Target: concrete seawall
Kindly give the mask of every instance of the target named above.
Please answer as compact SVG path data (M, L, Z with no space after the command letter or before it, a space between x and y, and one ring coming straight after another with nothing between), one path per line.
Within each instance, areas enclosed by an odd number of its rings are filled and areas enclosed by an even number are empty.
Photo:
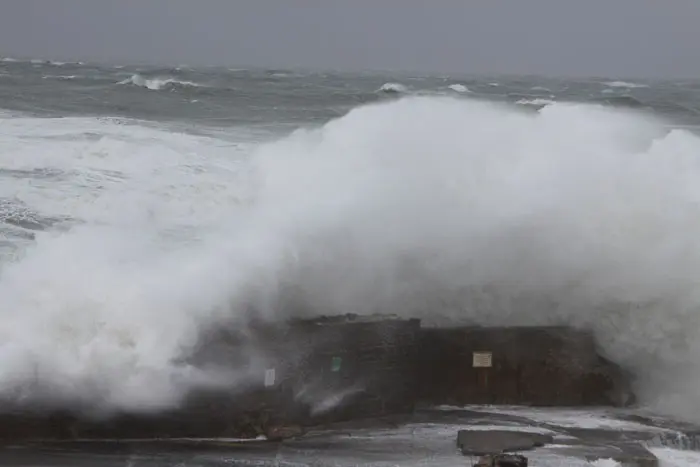
M249 365L241 348L254 349L258 357L251 379L245 386L222 390L193 392L180 408L154 414L118 413L102 418L94 418L69 408L55 409L22 406L10 403L0 408L0 439L34 439L230 437L234 438L283 437L301 433L308 427L347 420L412 413L417 405L454 404L584 405L620 406L634 401L629 386L629 375L597 354L592 335L576 330L563 328L422 328L419 320L405 320L380 316L362 317L350 316L288 322L283 325L256 324L246 329L219 329L205 338L190 360L197 365Z

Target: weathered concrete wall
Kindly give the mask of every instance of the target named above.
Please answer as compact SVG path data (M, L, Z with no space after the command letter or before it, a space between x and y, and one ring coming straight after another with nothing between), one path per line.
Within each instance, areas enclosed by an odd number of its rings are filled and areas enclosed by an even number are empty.
M255 324L246 329L220 329L206 337L191 359L195 365L249 368L245 384L223 390L195 392L179 409L153 415L133 414L113 414L107 419L89 419L80 414L36 409L31 411L8 407L0 415L0 439L49 438L254 437L270 433L275 427L299 427L358 418L411 412L416 404L472 404L583 405L621 405L629 401L628 378L618 367L598 356L593 337L585 332L564 328L421 328L419 320L407 320L345 316L292 322L283 325ZM491 351L491 367L474 368L474 352Z
M256 383L251 384L244 393L236 396L237 402L253 396L280 410L284 407L287 420L307 424L410 411L416 402L414 387L415 365L420 334L420 321L370 317L342 316L342 317L294 321L281 326L257 325L244 332L226 332L214 338L214 342L225 342L230 352L235 354L237 348L244 347L263 357ZM274 371L274 384L265 387L265 372ZM219 360L223 353L220 344L214 353ZM195 357L207 361L211 357L199 355ZM211 343L205 351L211 355Z
M282 426L301 426L412 411L416 400L413 382L415 374L416 349L420 331L420 321L367 317L342 316L344 317L289 322L283 325L255 324L246 329L218 329L217 333L207 335L201 348L192 356L191 361L197 365L247 366L252 354L256 359L247 382L228 391L197 391L178 409L151 415L123 413L112 414L106 419L88 418L82 414L38 409L23 410L8 406L0 416L0 439L45 438L253 437L263 434L269 435L272 428Z
M514 404L551 406L624 405L633 401L629 388L629 377L621 369L598 354L593 336L586 332L564 327L522 327L508 328L464 327L447 329L423 329L421 337L421 355L419 365L418 390L421 401L439 404ZM491 367L475 367L474 352L491 352Z

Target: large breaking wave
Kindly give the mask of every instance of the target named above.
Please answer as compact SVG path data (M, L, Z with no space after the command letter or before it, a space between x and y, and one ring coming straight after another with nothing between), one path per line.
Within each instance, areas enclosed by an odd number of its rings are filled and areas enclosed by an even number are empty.
M237 179L206 193L214 200L225 192L229 200L217 206L218 220L195 234L197 240L169 249L145 216L138 222L109 222L108 215L126 216L119 204L63 234L38 233L35 246L22 258L4 267L0 281L3 318L0 327L0 390L6 394L34 385L89 404L139 408L174 404L191 385L222 383L220 375L204 374L181 363L203 328L223 320L244 321L253 314L279 320L293 314L390 312L441 323L528 324L569 324L594 329L605 354L638 373L642 401L667 412L700 419L693 409L700 400L700 289L700 138L684 130L674 130L648 116L597 106L553 103L536 112L476 101L429 97L412 97L359 108L319 129L299 131L276 142L258 146L236 164ZM195 184L195 174L172 179L141 176L139 192L152 214L171 209L173 195L197 217L197 206L178 193L181 183ZM155 184L169 184L169 203L158 204ZM190 146L175 159L184 168L192 154ZM127 212L133 216L139 201L132 194ZM197 147L197 157L207 157L210 145ZM226 161L218 151L209 160Z

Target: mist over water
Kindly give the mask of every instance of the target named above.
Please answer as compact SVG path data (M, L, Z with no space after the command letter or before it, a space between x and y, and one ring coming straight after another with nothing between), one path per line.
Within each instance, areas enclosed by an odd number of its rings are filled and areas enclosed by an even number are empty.
M665 412L698 420L700 369L700 293L696 285L700 272L700 139L688 129L677 129L667 118L600 104L553 102L537 108L458 96L409 96L358 107L324 124L262 139L247 127L183 133L178 126L100 117L32 118L25 115L4 117L0 146L0 219L31 218L32 224L0 223L0 233L10 242L0 265L0 396L11 400L71 402L104 409L151 410L176 405L191 387L244 384L251 375L244 369L229 372L191 367L185 362L204 330L223 322L243 326L252 316L281 321L291 316L344 313L393 313L437 324L567 324L593 329L605 354L636 373L642 402ZM181 92L115 84L123 92L168 93Z

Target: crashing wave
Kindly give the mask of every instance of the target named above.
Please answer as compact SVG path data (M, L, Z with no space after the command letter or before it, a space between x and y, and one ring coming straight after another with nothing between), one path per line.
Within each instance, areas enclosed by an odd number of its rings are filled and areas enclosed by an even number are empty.
M163 406L179 400L181 389L210 381L180 364L198 338L197 329L257 313L266 318L284 320L293 312L329 314L391 312L433 320L498 325L557 324L579 326L594 331L604 354L639 375L640 400L671 412L700 419L700 292L696 284L700 273L700 138L689 131L679 130L645 116L607 106L554 103L536 112L524 112L518 106L444 97L415 97L359 107L317 129L300 131L232 158L233 147L218 141L132 126L99 125L95 130L112 132L95 143L80 142L79 151L101 170L124 170L130 183L89 170L80 177L100 197L71 196L65 204L47 196L48 212L67 207L86 223L61 235L37 234L37 242L19 261L3 266L0 338L0 395L40 382L54 394L65 394L90 404L121 407ZM64 164L74 169L76 146L51 140L32 151L37 166ZM71 124L84 134L88 120L62 120L54 122L26 121L18 148L27 146L26 132L62 133ZM154 235L182 226L192 229L195 240L168 242ZM4 164L17 160L15 151L4 152ZM73 189L74 183L61 183L62 189Z
M58 222L66 220L47 216L42 216L37 213L20 201L16 199L0 198L0 224L3 224L31 231L40 231L52 226Z
M515 104L522 105L540 107L556 103L556 101L551 99L539 98L535 98L531 99L521 99L515 102L517 103Z
M460 93L466 93L471 91L464 85L462 84L452 84L448 86L448 88L455 92Z
M169 89L171 90L180 87L201 87L203 86L195 82L179 80L172 78L146 78L139 74L135 74L130 77L116 84L123 85L132 85L145 88L151 90L162 90Z
M409 89L404 85L399 83L391 82L387 82L380 87L376 92L391 94L399 94L406 93Z

